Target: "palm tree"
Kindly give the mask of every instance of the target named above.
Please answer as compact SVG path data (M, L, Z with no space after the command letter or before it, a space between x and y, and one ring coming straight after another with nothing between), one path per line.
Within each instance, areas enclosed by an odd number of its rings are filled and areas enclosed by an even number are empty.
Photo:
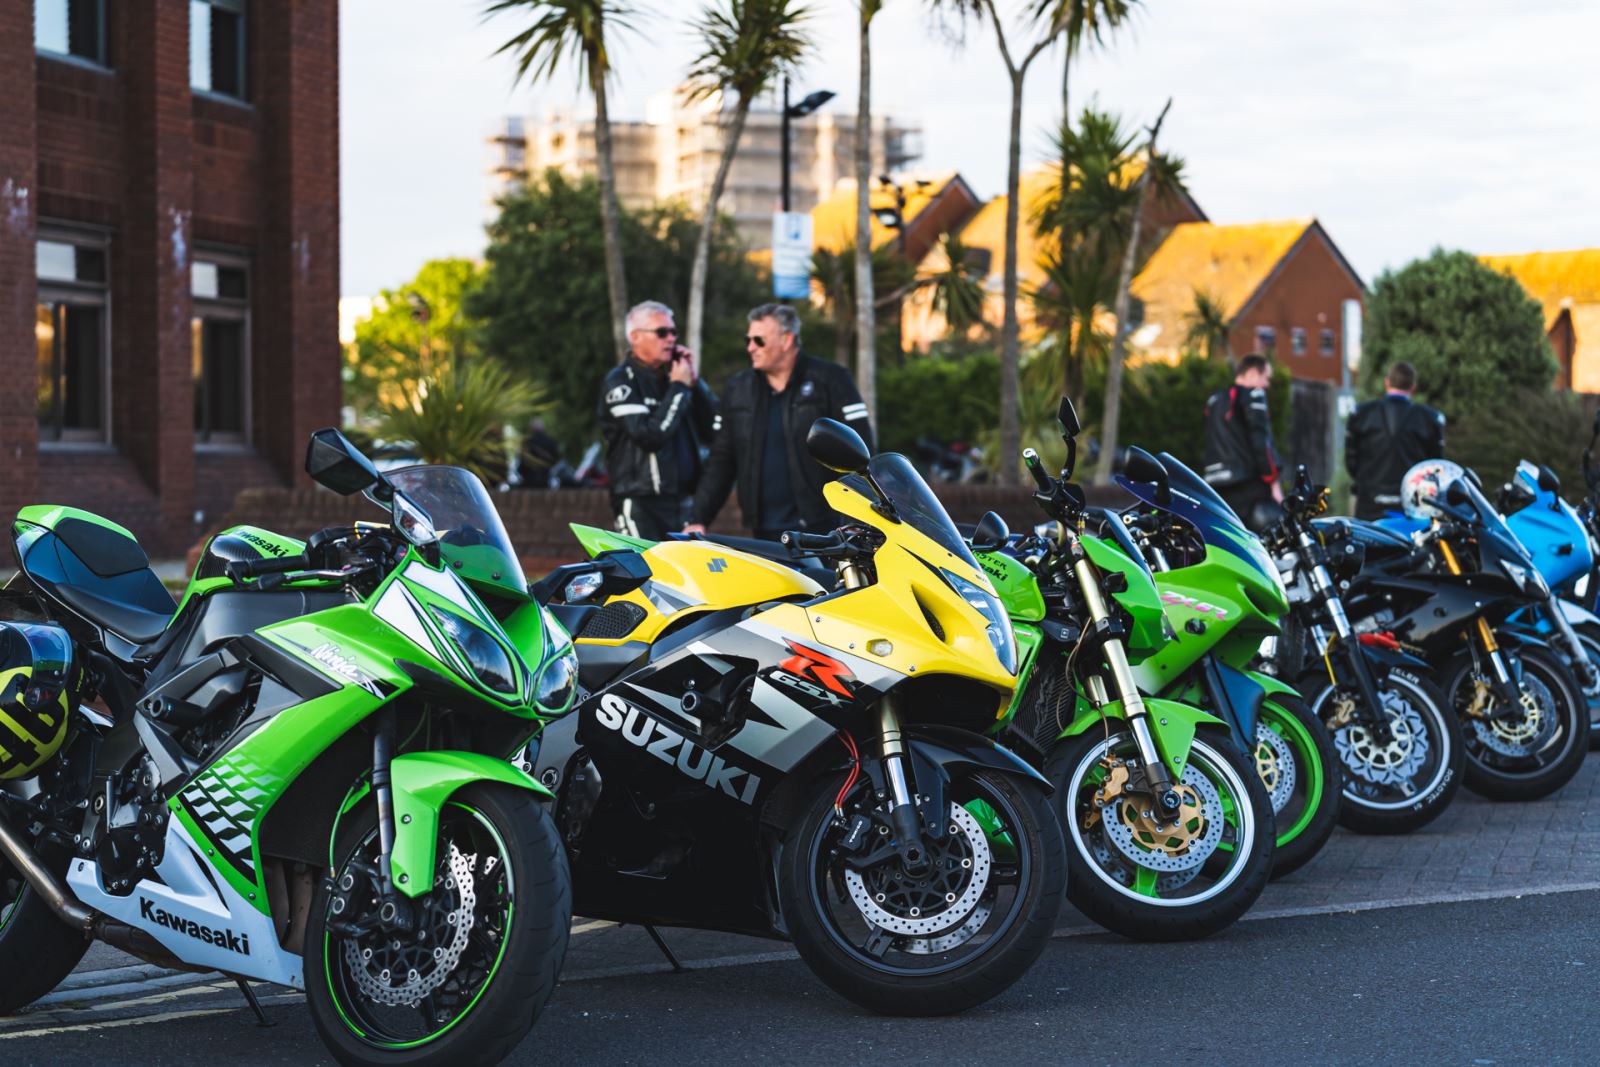
M700 354L707 275L717 208L753 101L781 75L799 64L812 45L802 29L814 12L796 0L721 0L720 6L708 7L695 27L703 46L690 71L691 100L735 96L734 112L727 120L718 167L704 208L692 266L687 314L687 344L694 353Z
M984 298L983 282L984 272L977 268L969 251L955 235L945 231L939 238L935 266L917 277L915 286L930 292L932 306L945 322L950 335L963 338L976 326L982 323Z
M812 255L811 278L821 287L824 307L830 311L836 333L836 362L847 365L858 322L856 277L852 268L857 259L853 243L834 251L819 248ZM893 304L918 288L935 286L934 280L915 277L909 263L892 246L881 246L871 251L869 292L873 295L873 310Z
M1230 332L1231 322L1226 307L1219 298L1203 290L1195 289L1193 296L1193 308L1185 317L1186 329L1183 341L1185 346L1195 351L1203 352L1208 361L1224 359L1231 367L1233 360L1230 343Z
M532 24L502 45L495 54L510 53L519 60L515 79L550 80L559 66L570 60L579 66L580 78L593 94L595 102L595 134L606 270L614 343L619 362L629 350L623 320L629 305L621 239L620 209L617 200L606 84L612 68L607 34L628 29L632 10L616 0L492 0L485 9L486 17L509 11L521 11L533 18Z
M930 7L938 14L952 16L958 24L969 18L990 21L1011 83L1011 97L1003 275L1003 313L1001 343L1001 377L999 481L1003 484L1016 485L1020 477L1020 436L1018 403L1020 350L1020 324L1017 307L1019 292L1018 247L1022 105L1025 77L1034 60L1066 29L1065 23L1047 18L1037 24L1037 36L1024 52L1014 53L995 0L929 0Z
M1061 376L1057 388L1044 387L1048 396L1059 392L1071 398L1079 411L1083 411L1084 391L1089 367L1102 361L1107 354L1110 338L1098 324L1114 300L1116 276L1110 258L1086 248L1079 248L1065 255L1054 255L1044 263L1045 284L1030 294L1038 316L1044 323L1058 328L1061 335Z
M857 198L855 252L855 290L866 297L855 301L855 322L857 362L856 371L858 389L872 422L876 423L876 339L870 204L871 174L871 66L870 33L871 22L882 6L883 0L858 0L859 28L859 79L855 153Z
M1146 163L1135 184L1137 189L1131 226L1120 267L1114 307L1116 326L1108 361L1105 405L1102 420L1102 449L1095 475L1096 484L1110 484L1118 441L1125 345L1130 321L1130 290L1140 239L1144 209L1151 187L1163 180L1159 175L1173 173L1173 161L1163 161L1156 151L1157 137L1172 103L1169 99L1149 132L1145 148Z
M1103 46L1107 35L1130 17L1139 0L1033 0L1029 14L1038 24L1062 26L1062 38L1065 46L1062 65L1062 119L1064 128L1070 125L1070 76L1073 63L1085 45ZM1064 139L1059 146L1064 150L1061 156L1062 179L1065 184L1072 160L1064 151L1070 146Z

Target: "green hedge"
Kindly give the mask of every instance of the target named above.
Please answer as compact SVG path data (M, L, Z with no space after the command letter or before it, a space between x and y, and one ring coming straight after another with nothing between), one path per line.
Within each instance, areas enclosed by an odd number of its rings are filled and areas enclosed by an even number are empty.
M983 432L998 424L1000 378L998 358L991 353L979 353L955 361L926 356L910 358L903 366L879 369L878 382L878 428L881 448L915 456L915 440L922 435L942 441L976 441Z

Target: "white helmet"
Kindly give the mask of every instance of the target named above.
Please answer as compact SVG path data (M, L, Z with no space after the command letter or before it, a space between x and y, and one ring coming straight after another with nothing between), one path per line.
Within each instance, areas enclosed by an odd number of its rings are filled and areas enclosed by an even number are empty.
M1443 516L1434 503L1451 483L1465 477L1465 470L1458 464L1444 459L1433 459L1420 462L1408 470L1402 479L1400 496L1404 513L1413 520L1430 521Z

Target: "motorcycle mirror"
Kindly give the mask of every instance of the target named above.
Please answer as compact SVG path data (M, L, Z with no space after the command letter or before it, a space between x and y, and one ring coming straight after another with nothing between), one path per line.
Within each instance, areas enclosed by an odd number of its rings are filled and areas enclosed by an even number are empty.
M357 449L339 430L329 427L312 433L305 460L305 470L315 481L341 495L347 496L370 489L379 500L386 500L392 496L392 489L370 460Z
M1445 490L1445 502L1452 507L1459 508L1467 506L1470 502L1470 497L1461 480L1457 479L1451 482Z
M1471 468L1465 468L1465 477L1476 488L1481 492L1483 488L1482 480L1475 470Z
M870 463L870 452L860 435L842 422L829 418L818 418L807 433L806 443L808 454L824 467L841 474L862 473Z
M1538 470L1538 485L1541 491L1559 495L1560 489L1560 479L1548 465L1541 465Z
M1146 451L1136 446L1129 446L1123 468L1125 476L1134 481L1154 483L1157 488L1156 502L1162 506L1171 502L1170 475L1166 467L1157 459Z
M985 513L975 527L971 541L972 549L982 552L992 552L1001 547L1009 537L1009 529L1004 519L992 510Z
M1066 396L1062 396L1058 405L1057 416L1058 425L1063 438L1068 439L1076 437L1081 430L1081 425L1073 404L1070 398Z

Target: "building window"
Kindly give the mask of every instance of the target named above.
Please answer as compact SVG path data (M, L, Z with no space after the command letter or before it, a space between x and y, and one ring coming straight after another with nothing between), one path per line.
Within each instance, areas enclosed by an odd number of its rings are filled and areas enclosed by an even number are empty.
M248 440L249 351L248 340L248 267L242 259L220 257L196 258L191 273L194 318L191 324L195 440L204 443L243 443Z
M246 63L245 0L191 0L190 47L191 69L191 85L193 89L241 99L247 98Z
M34 0L35 50L65 56L72 56L102 65L108 62L105 8L105 0Z
M109 318L107 251L104 239L47 233L37 241L36 374L38 423L41 442L100 442L106 439L108 384Z
M1334 330L1330 328L1323 328L1320 332L1320 355L1330 358L1336 354L1335 335Z
M1270 326L1256 326L1255 333L1256 349L1258 353L1269 354L1275 352L1276 336L1275 328Z
M1307 350L1307 333L1305 329L1296 327L1291 329L1291 341L1292 351L1294 355L1304 355Z

